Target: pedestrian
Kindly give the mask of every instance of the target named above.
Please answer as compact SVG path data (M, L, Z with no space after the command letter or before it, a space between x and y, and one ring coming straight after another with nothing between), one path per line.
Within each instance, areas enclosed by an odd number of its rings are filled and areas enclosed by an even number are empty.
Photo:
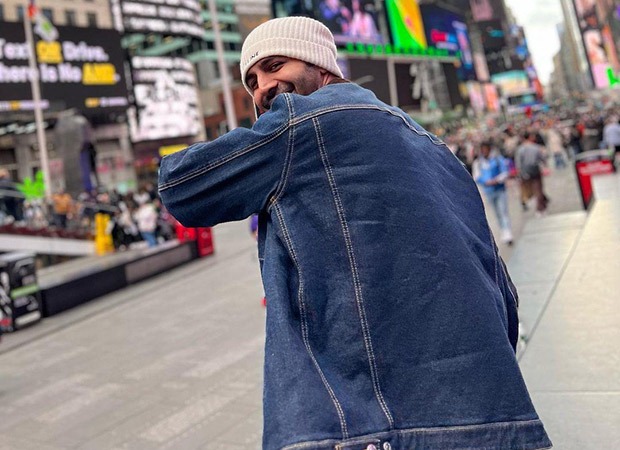
M52 195L53 216L53 220L55 225L64 229L67 228L67 222L68 216L72 213L73 209L73 200L70 194L63 189Z
M547 128L543 132L543 136L545 140L545 144L547 148L553 156L556 169L562 169L566 167L565 150L563 140L561 134L556 130L552 124L549 124Z
M150 201L143 198L134 214L134 220L136 221L138 229L142 237L147 243L149 247L155 247L158 243L156 234L158 214L154 206Z
M604 128L603 133L603 139L605 143L606 147L610 148L614 153L614 158L620 151L620 124L617 116L612 116L608 121Z
M501 230L501 241L511 246L513 242L513 236L512 232L508 206L508 199L506 187L506 182L509 176L509 161L501 155L495 150L490 142L486 141L480 145L480 152L473 165L473 178L481 187L487 199L491 204L498 220Z
M525 134L523 143L517 150L516 163L524 190L536 198L536 207L537 215L540 216L544 214L547 208L548 198L544 193L542 168L546 163L545 155L541 146L537 144L538 138L538 132L530 131Z
M516 294L488 227L478 189L468 172L442 141L427 132L400 109L383 104L372 92L343 79L332 34L322 23L302 16L269 20L248 34L241 50L241 80L253 99L259 117L252 129L238 128L211 142L196 143L184 151L162 158L159 191L170 212L185 226L210 226L259 213L259 258L267 302L264 390L263 449L457 449L549 448L551 444L532 405L515 358L518 322Z

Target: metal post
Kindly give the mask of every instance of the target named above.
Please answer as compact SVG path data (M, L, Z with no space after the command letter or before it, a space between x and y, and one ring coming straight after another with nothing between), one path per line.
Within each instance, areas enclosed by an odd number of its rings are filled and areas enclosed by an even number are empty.
M230 130L237 128L237 121L229 81L228 67L225 62L224 57L224 53L219 26L219 22L216 5L216 0L208 0L209 8L215 40L215 46L217 54L219 71L221 78L228 128Z
M391 58L387 60L388 78L388 84L389 88L390 100L391 105L397 107L398 105L398 97L397 84L395 70L395 61Z
M51 200L51 182L45 132L43 124L43 117L41 107L41 98L39 80L39 71L36 62L32 25L28 16L27 9L24 12L24 27L26 39L28 47L29 67L31 75L31 85L34 107L35 121L37 136L37 141L41 163L41 169L43 173L45 188L45 196L47 200Z

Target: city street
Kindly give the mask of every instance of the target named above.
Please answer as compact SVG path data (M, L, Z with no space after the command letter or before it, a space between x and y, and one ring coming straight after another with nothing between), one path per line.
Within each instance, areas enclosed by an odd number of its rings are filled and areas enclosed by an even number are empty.
M245 221L218 226L215 230L216 254L46 320L42 323L5 337L0 347L0 449L37 450L88 449L259 449L261 439L261 392L265 310L260 303L262 295L255 246ZM581 209L573 172L569 169L552 174L547 180L551 214L568 213ZM516 235L521 236L528 223L553 224L553 217L532 220L533 212L521 213L517 185L511 185L511 209ZM544 367L533 366L526 353L527 383L544 389L551 382ZM618 441L606 441L604 435L596 446L557 446L561 449L617 449ZM554 430L580 425L563 425L559 417L549 417L551 439L555 441ZM618 386L611 383L599 396L618 398ZM540 398L546 414L555 414L549 396ZM506 260L520 248L518 236L514 248L501 247ZM553 336L539 326L540 331L552 344ZM620 417L616 401L610 417ZM522 295L522 303L529 299ZM539 398L533 393L535 404Z

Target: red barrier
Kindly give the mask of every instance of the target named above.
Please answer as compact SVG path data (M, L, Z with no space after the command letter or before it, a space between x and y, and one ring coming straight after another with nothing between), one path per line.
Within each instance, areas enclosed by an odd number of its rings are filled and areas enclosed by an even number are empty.
M195 242L199 257L207 256L214 253L214 246L212 232L212 228L189 228L184 226L177 222L176 227L176 234L177 238L180 242L193 241Z

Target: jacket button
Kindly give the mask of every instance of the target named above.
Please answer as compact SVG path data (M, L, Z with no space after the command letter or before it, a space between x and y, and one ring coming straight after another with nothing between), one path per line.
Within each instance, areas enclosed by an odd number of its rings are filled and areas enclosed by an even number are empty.
M383 445L383 450L391 450L392 448L390 443L389 442L385 442Z

